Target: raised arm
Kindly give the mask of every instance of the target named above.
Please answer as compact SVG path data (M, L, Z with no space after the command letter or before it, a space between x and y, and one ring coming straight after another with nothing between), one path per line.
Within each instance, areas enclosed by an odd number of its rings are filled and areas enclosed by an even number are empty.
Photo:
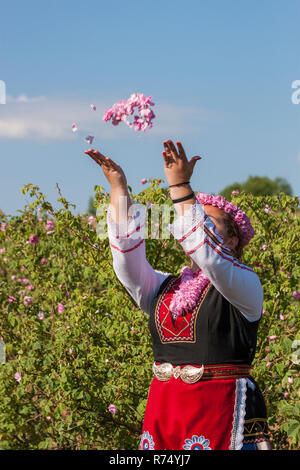
M86 152L101 168L111 187L111 197L110 204L107 215L108 233L113 259L113 265L116 275L135 302L142 310L149 314L151 302L162 282L170 275L153 269L146 259L144 230L145 226L146 210L145 206L137 204L132 201L128 192L127 184L127 180L122 168L111 159L103 155L98 151L91 149Z
M210 206L207 208L199 204L189 184L184 184L170 188L172 201L188 197L188 199L174 204L179 218L169 227L171 232L181 245L185 252L210 280L217 290L245 316L250 321L257 321L261 315L263 299L263 292L259 278L251 268L239 262L233 255L233 251L236 241L236 237L228 238L220 220L214 216ZM163 153L165 165L165 174L170 186L188 182L192 174L195 163L199 157L193 157L189 162L181 144L177 142L178 152L172 141L164 142L165 149Z

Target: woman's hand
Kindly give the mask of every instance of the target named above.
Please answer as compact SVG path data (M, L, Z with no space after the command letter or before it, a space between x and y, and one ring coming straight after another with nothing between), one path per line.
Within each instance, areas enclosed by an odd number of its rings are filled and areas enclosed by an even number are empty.
M177 141L178 152L174 144L171 140L167 141L163 142L165 150L163 151L164 165L164 169L167 181L169 185L178 184L184 182L189 181L193 173L194 167L197 161L202 158L199 156L194 156L188 162L185 152L181 143Z
M114 222L119 223L128 219L128 210L132 203L131 202L127 186L127 180L122 168L111 159L102 155L98 150L90 149L84 152L91 157L98 165L100 165L103 172L111 187L110 202L111 200L111 217Z
M99 165L100 165L104 175L110 184L112 188L118 188L122 187L127 189L127 180L125 175L121 167L114 162L113 160L108 157L106 157L98 151L93 149L86 150L84 153L88 155Z

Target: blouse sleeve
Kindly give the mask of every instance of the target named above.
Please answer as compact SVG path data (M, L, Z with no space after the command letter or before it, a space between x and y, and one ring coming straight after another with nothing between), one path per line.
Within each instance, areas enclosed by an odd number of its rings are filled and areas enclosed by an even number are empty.
M201 205L197 202L183 215L178 217L173 223L169 225L169 229L173 235L181 245L184 250L194 261L220 293L245 316L248 321L257 321L261 316L263 301L263 290L259 279L255 272L249 267L241 263L232 256L232 251L224 244L223 237L218 233L216 228L212 221L206 214Z
M150 307L153 299L165 279L170 276L170 273L165 273L153 269L146 259L145 244L145 238L144 234L145 230L146 207L142 205L134 203L129 209L129 216L127 220L118 224L113 221L111 215L111 207L108 208L107 217L108 234L113 260L113 267L116 275L135 302L145 313L150 314Z

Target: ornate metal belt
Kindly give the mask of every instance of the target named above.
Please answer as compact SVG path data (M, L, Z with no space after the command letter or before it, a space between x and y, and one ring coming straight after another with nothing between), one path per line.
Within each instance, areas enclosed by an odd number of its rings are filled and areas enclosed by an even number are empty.
M169 380L173 377L176 379L181 378L186 383L193 384L201 380L234 378L245 377L250 377L249 369L249 365L238 365L234 366L226 365L219 365L195 367L190 365L182 366L174 366L170 363L166 363L158 364L154 363L152 368L154 376L159 380L164 382Z

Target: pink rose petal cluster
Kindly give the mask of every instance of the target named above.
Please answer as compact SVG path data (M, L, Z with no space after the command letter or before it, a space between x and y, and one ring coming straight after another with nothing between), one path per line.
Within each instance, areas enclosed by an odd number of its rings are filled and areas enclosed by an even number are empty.
M191 269L187 265L181 269L181 279L180 283L179 288L174 294L170 305L170 309L174 317L176 318L183 315L186 312L193 309L196 305L199 297L205 288L210 282L208 278L200 271L193 273Z
M112 120L112 124L116 126L122 121L130 127L132 127L137 131L139 131L153 128L152 120L156 117L154 113L150 108L150 106L154 106L154 102L151 102L152 96L147 97L143 94L134 93L130 96L128 100L122 100L112 106L112 108L106 110L103 120L106 121ZM128 117L134 114L136 108L138 108L138 113L134 115L134 122L129 122Z
M65 308L63 304L59 303L57 307L58 307L58 313L61 314L64 312Z
M253 237L254 235L254 230L248 217L241 209L221 196L215 196L211 194L207 194L198 192L196 196L199 203L203 205L211 205L219 208L223 210L231 216L231 217L236 223L238 227L242 242L243 246L246 246Z

